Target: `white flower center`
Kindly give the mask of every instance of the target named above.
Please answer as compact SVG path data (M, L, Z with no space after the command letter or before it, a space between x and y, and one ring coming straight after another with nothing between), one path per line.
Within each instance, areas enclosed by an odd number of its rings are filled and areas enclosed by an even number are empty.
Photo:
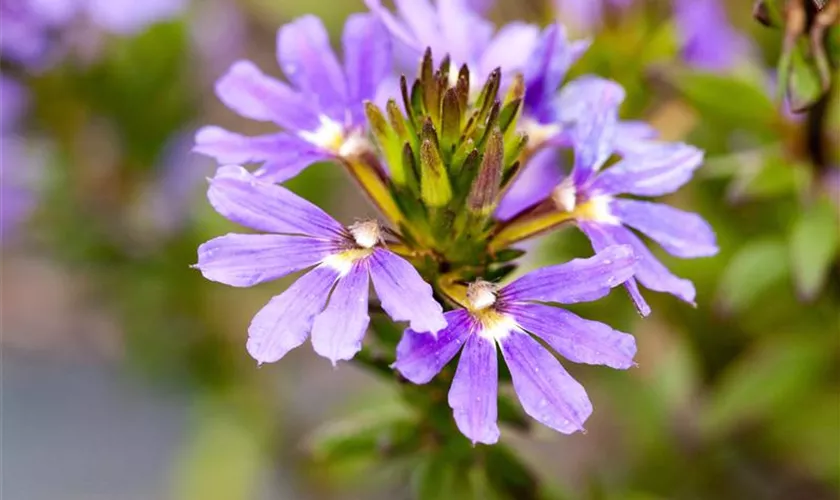
M576 206L577 192L571 177L567 177L558 185L554 189L551 196L557 208L568 212L572 212Z
M610 212L610 205L613 198L607 195L597 195L592 197L585 203L580 204L578 211L582 219L614 225L620 224L620 220Z
M488 308L496 303L496 287L491 283L479 280L469 285L467 289L466 296L470 309L474 311L480 311Z
M320 123L319 127L313 131L300 131L299 134L304 140L322 148L332 151L337 152L345 141L345 131L343 126L337 122L324 115L319 116Z
M348 229L353 237L356 244L363 249L372 249L382 238L380 225L375 220L358 222L349 227Z
M528 136L528 149L536 149L550 139L556 136L562 132L563 128L560 124L556 123L543 124L531 119L525 119L520 126L521 130Z

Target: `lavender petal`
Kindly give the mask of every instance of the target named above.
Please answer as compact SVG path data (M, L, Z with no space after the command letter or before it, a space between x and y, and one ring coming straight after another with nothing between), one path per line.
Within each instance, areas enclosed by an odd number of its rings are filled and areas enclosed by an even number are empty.
M498 376L497 355L495 342L476 334L469 336L462 352L448 396L448 402L459 430L474 443L494 444L498 441L500 433L497 423L497 400Z
M216 93L223 103L243 117L263 121L271 121L289 130L312 130L317 128L320 123L317 110L312 108L310 102L281 82L262 73L252 62L243 60L233 64L226 74L219 79L216 85Z
M496 67L502 68L506 74L522 72L539 38L539 30L536 26L522 22L513 22L506 25L499 30L485 48L479 62L479 70L481 74L476 77L486 77Z
M691 281L677 277L666 268L650 251L645 245L632 231L621 225L611 225L588 223L587 235L595 227L608 234L611 239L617 243L632 246L634 254L639 258L636 268L635 279L648 289L671 294L693 305L696 292Z
M603 323L584 319L566 310L541 304L515 304L505 308L509 314L513 315L520 326L543 340L566 359L578 363L604 365L618 369L626 369L634 365L633 358L636 352L636 344L633 336L618 331Z
M276 296L255 315L249 327L247 349L251 356L261 364L274 362L282 358L285 354L305 341L311 329L314 317L323 309L333 285L339 276L338 271L328 266L319 266L303 276L281 294Z
M523 210L547 198L551 193L554 187L562 181L563 174L560 164L559 150L553 148L544 148L538 152L529 160L502 199L495 213L497 219L506 220L511 218Z
M282 187L259 180L242 167L234 166L225 166L219 168L208 189L208 197L212 206L222 215L232 221L257 230L279 233L298 234L334 240L344 235L344 229L340 224L318 207L288 190Z
M624 282L633 276L637 258L629 245L615 245L598 252L592 257L585 259L575 259L566 263L538 269L527 274L504 287L499 293L500 298L507 302L522 301L531 301L569 303L585 302L596 300L608 294L610 289Z
M376 15L394 37L418 56L424 49L417 39L413 27L406 25L383 6L380 0L365 0L366 5L374 15ZM429 27L434 27L434 12L426 0L416 0L405 4L409 9L412 7L423 9L422 13L428 12L430 15ZM421 23L425 29L426 18L420 15L413 15L408 18L413 23ZM400 9L401 4L398 0L396 3L398 9Z
M453 61L456 65L466 64L473 65L478 63L480 55L489 44L494 32L494 25L472 10L465 0L437 1L437 18L441 31L442 38L448 43L446 48ZM486 78L487 75L475 75L476 79Z
M353 14L348 19L345 25L343 36L344 59L347 82L347 93L348 97L346 105L348 109L355 111L354 123L364 123L364 117L362 103L366 100L371 100L375 98L379 86L390 74L392 66L392 58L390 38L385 27L373 14Z
M431 286L425 282L414 267L405 260L389 251L382 249L376 249L369 259L371 275L376 292L383 308L394 321L409 321L411 329L420 332L436 333L447 325L442 313L442 308L433 297Z
M597 176L590 186L590 191L608 195L621 194L630 194L640 196L659 196L672 193L690 180L695 170L703 163L703 152L695 147L683 144L672 144L649 148L646 152L623 159Z
M311 15L307 15L281 27L277 35L277 56L279 64L287 78L292 82L306 95L305 99L317 102L318 108L326 115L338 121L343 121L347 92L346 78L331 47L328 34L320 19Z
M277 279L288 274L313 266L338 250L333 242L306 237L268 234L228 234L209 241L199 246L197 267L206 279L237 287L249 287L260 283Z
M613 199L610 209L612 213L627 225L640 231L661 245L667 252L678 257L689 258L711 256L717 254L718 248L715 235L709 224L697 214L682 211L664 204L628 199Z
M558 119L571 129L572 142L574 146L575 160L573 171L573 179L576 186L583 186L603 165L615 149L615 138L618 121L618 109L625 96L624 89L616 82L596 77L589 76L579 78L565 85L555 104L559 111Z
M535 45L529 61L525 66L523 71L526 85L525 107L534 113L538 113L552 102L557 91L565 77L568 70L586 50L589 45L589 41L582 41L570 42L567 38L565 28L559 24L553 24L544 29Z
M397 347L396 356L396 361L392 366L406 379L416 384L423 384L427 383L442 370L445 365L460 351L467 337L475 327L474 322L469 313L462 309L444 313L447 326L435 336L427 332L419 332L412 329L406 329L402 338Z
M568 434L584 430L583 424L592 412L592 405L583 387L569 375L554 356L527 334L518 331L514 331L499 340L504 358L511 373L514 389L526 413L541 423L562 433Z
M594 250L599 252L613 245L620 244L615 239L612 232L609 230L610 226L591 222L579 221L578 226L590 241ZM650 307L642 295L638 287L638 284L635 278L630 278L623 284L639 312L643 316L649 315L651 311Z
M196 134L194 151L215 158L220 164L236 164L271 161L282 163L290 163L301 157L310 158L320 157L325 159L326 155L320 149L295 135L284 133L280 133L251 137L242 135L214 126L208 126L200 129Z
M328 359L335 365L338 360L351 360L362 347L362 340L369 324L368 307L369 272L363 260L355 263L348 273L340 278L331 295L327 307L315 318L312 328L312 341L315 352Z

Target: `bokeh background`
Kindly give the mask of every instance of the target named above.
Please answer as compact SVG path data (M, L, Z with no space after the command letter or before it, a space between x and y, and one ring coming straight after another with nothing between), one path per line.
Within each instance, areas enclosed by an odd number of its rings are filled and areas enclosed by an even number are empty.
M337 461L328 437L376 423L352 421L357 411L388 411L397 397L391 384L346 363L336 369L306 348L296 349L280 363L258 367L243 349L249 319L285 282L237 290L206 281L191 266L199 243L234 228L211 210L202 195L214 164L190 152L193 131L202 124L218 124L243 132L261 132L223 107L214 96L213 83L236 58L252 58L268 73L279 76L274 56L276 28L304 12L319 15L337 38L347 13L364 9L360 1L305 0L185 0L146 24L131 16L108 25L93 9L48 27L48 47L34 64L2 50L2 129L2 414L0 497L6 500L77 499L295 499L412 498L412 471L355 454ZM642 321L622 293L578 309L637 336L639 366L626 372L566 366L589 390L596 410L584 435L563 436L540 428L528 435L504 428L503 436L550 487L552 499L834 499L840 494L840 200L840 100L836 90L806 114L793 115L774 93L774 67L780 55L782 31L765 28L751 18L751 1L726 2L727 20L750 47L735 65L702 72L685 61L684 35L690 27L702 36L717 36L701 16L694 25L674 22L671 1L604 1L605 15L596 23L569 10L573 1L501 0L490 11L496 21L565 19L571 33L594 38L593 47L573 69L572 76L595 72L623 83L629 92L622 115L651 121L668 140L686 140L707 150L707 161L693 182L667 201L706 216L718 233L722 253L711 259L680 261L663 255L665 263L698 285L698 307L692 308L667 295L648 294L655 313ZM369 210L348 177L332 165L318 165L292 181L291 187L348 223ZM572 229L541 239L522 269L590 253L587 242ZM1 9L3 36L13 33L12 15ZM17 1L0 0L3 10Z

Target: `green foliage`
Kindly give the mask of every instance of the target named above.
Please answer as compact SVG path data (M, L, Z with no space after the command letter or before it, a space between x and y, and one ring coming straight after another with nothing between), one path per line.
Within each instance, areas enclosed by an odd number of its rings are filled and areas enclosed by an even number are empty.
M791 264L794 280L800 296L806 299L813 299L823 287L833 261L837 259L840 246L840 222L836 208L829 199L821 199L799 215L793 226L789 240Z

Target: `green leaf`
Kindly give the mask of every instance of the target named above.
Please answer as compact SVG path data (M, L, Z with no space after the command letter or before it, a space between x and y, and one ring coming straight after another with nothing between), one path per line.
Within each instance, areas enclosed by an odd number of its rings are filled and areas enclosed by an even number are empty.
M413 480L414 497L418 500L457 500L469 498L470 485L468 472L462 463L455 462L450 455L442 450L438 452L427 454L415 469Z
M524 465L510 449L499 443L487 449L486 458L486 466L487 476L492 487L506 498L537 498L539 490L539 481L535 474Z
M782 281L788 275L788 264L787 249L782 241L774 239L754 240L740 248L732 258L724 271L718 290L718 303L727 310L733 312L741 311L754 303L767 288Z
M786 407L790 400L817 383L823 371L831 362L832 353L819 338L808 337L797 332L784 337L773 336L768 338L761 344L735 361L723 375L711 396L700 419L701 428L710 435L724 434L739 424L752 419L768 417Z
M772 125L777 121L777 108L763 88L754 83L737 78L685 69L667 71L665 76L702 115L730 128L742 128L758 132L769 139L773 137Z
M797 291L802 299L809 300L815 298L824 285L832 262L837 255L838 247L840 243L840 222L831 201L826 199L822 199L802 213L793 226L789 242L792 272Z
M784 93L792 110L796 112L804 111L815 103L824 94L818 71L814 63L808 60L803 43L799 42L789 54L783 54L780 59L778 68L780 91Z

